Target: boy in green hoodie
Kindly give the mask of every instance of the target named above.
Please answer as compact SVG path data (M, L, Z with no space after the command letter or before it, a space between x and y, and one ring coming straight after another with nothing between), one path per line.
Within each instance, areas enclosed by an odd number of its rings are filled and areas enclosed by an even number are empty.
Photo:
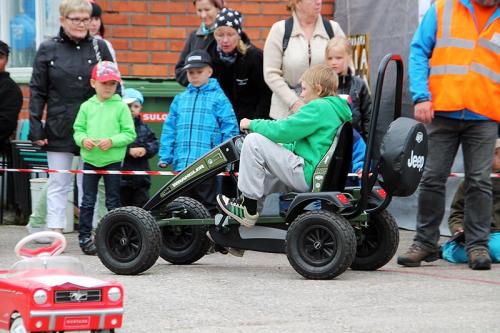
M242 198L230 199L220 194L217 197L218 206L228 215L246 227L253 227L258 219L257 203L265 198L269 194L277 192L305 192L310 190L312 182L312 175L317 165L330 148L337 130L342 123L351 121L352 117L350 109L346 101L336 95L338 83L337 74L328 65L321 64L312 67L305 72L302 77L302 88L301 97L306 104L300 108L298 112L285 119L275 120L268 120L260 119L250 120L245 118L240 121L240 127L241 131L248 130L253 133L246 136L241 152L238 183L238 187L242 194Z
M116 92L117 86L121 79L119 71L115 63L107 61L97 63L92 72L91 85L96 91L96 95L82 104L79 111L74 124L74 139L77 145L81 147L80 153L84 163L83 170L120 170L129 143L133 142L136 137L133 119L128 107ZM83 199L80 207L79 226L79 243L83 252L88 255L96 255L96 247L91 237L92 221L100 174L83 174ZM106 196L106 206L109 211L116 208L120 207L120 175L103 174Z

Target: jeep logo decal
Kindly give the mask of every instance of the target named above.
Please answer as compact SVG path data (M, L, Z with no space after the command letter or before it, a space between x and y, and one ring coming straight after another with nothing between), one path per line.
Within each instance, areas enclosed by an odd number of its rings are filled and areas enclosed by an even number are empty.
M414 151L412 149L410 157L407 161L407 163L408 167L413 168L415 168L419 170L420 172L423 167L425 162L425 157L422 155L414 155Z
M415 139L417 143L421 143L423 140L423 133L421 132L417 132L416 137Z

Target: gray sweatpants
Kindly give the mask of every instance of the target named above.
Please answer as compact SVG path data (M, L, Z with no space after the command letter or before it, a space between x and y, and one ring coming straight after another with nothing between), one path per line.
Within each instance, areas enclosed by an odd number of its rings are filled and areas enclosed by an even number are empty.
M303 158L294 154L280 145L257 133L252 133L246 136L241 152L238 183L238 187L242 194L251 199L258 200L261 204L266 196L272 193L293 191L298 192L306 192L310 189L305 180L304 175L304 162Z

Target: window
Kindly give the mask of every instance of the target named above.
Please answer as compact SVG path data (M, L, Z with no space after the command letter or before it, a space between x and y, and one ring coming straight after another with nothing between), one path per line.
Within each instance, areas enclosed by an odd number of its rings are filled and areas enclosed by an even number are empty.
M2 0L0 3L0 39L8 43L11 49L8 66L8 70L17 81L28 81L31 74L31 69L37 48L40 43L48 38L57 34L59 27L59 5L62 0Z

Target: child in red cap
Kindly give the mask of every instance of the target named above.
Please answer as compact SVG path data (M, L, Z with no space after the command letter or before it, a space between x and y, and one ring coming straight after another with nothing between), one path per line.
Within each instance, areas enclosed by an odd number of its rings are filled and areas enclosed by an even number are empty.
M83 170L120 170L129 143L133 142L136 137L133 120L128 107L116 92L117 87L121 79L119 71L115 63L107 61L97 63L92 72L90 83L97 93L85 102L81 106L74 124L74 139L77 145L81 147L80 153L84 163ZM100 174L83 174L83 199L80 207L79 226L79 241L81 249L86 255L96 255L96 247L91 237L92 221ZM102 175L104 179L106 198L106 207L110 211L121 206L120 201L120 175Z

